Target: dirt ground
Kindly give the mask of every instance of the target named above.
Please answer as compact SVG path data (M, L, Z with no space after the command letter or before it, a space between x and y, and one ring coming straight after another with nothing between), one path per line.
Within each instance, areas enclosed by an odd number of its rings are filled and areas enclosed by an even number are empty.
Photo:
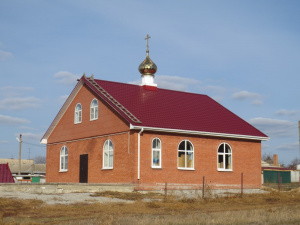
M123 200L118 198L102 197L95 197L91 196L91 193L72 193L50 194L37 194L22 192L8 192L0 191L0 198L26 199L31 199L40 200L47 204L51 205L60 204L65 204L88 203L90 204L95 203L116 203L114 202L123 203L128 203L132 202L128 200Z
M134 192L130 193L111 191L92 193L39 194L7 191L0 192L0 224L70 224L74 225L81 224L102 224L113 225L142 224L148 225L172 224L177 225L181 224L190 225L198 224L213 225L264 225L271 224L275 225L290 224L300 224L300 190L296 189L288 192L280 192L272 190L268 192L247 194L242 195L229 193L225 196L208 198L178 198L178 196L169 196L166 200L164 195L155 193L148 193Z

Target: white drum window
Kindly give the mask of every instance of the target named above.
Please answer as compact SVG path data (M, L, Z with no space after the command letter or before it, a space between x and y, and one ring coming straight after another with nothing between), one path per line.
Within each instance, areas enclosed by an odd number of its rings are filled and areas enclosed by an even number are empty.
M82 119L82 107L80 103L78 103L75 108L75 115L74 122L75 124L80 123L81 123Z
M159 138L154 138L152 142L152 168L161 168L161 142Z
M194 169L194 150L193 146L191 142L187 140L183 140L179 145L178 150L178 168L181 169Z
M95 99L93 99L91 103L90 112L90 120L94 120L98 119L98 101Z
M68 169L68 150L66 146L63 146L60 152L60 171L67 171Z
M103 169L112 169L113 167L113 154L114 156L113 149L113 144L111 140L106 140L105 144L104 142L103 153Z
M218 151L218 170L221 171L232 171L232 151L230 145L226 143L223 143L219 146Z

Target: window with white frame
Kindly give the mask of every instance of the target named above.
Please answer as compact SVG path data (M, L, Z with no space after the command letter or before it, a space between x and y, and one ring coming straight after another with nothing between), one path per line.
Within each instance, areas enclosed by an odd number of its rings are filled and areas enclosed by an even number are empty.
M75 124L80 123L81 123L82 119L82 107L80 103L78 103L75 108L75 115L74 122Z
M60 155L60 171L67 171L68 169L68 150L66 146L64 146L61 148Z
M193 146L191 142L187 140L183 140L179 145L178 150L178 168L181 169L193 169L194 167L194 150Z
M159 138L154 138L152 142L152 168L161 168L161 142Z
M223 143L219 146L218 151L218 170L221 171L232 171L232 151L230 145L226 143Z
M114 156L113 149L113 145L112 141L108 139L104 144L103 151L103 169L112 169L113 167L113 154Z
M90 120L94 120L98 119L98 101L95 99L93 99L91 103L90 112Z

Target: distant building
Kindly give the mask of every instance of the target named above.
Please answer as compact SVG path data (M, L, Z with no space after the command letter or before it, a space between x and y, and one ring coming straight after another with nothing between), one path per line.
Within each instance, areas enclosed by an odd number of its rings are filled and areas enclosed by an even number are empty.
M278 156L279 155L275 154L273 156L273 163L270 164L264 161L261 161L262 174L263 178L262 179L262 183L279 183L277 182L284 183L291 183L291 170L281 166L278 162Z
M21 179L25 178L26 179L31 179L32 176L38 176L40 175L45 176L46 172L46 164L34 164L34 160L30 160L22 159L21 162L21 171L20 176L18 175L19 169L19 159L0 159L0 164L8 164L8 165L13 176L16 177L18 176Z

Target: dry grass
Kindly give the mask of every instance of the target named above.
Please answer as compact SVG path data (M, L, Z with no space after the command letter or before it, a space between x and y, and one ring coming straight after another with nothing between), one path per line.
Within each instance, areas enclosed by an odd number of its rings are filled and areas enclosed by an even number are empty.
M211 224L211 225L224 224L300 224L300 195L299 191L281 193L273 192L266 194L254 194L241 196L230 196L212 199L187 199L175 200L175 198L168 198L165 202L162 195L131 193L125 193L107 192L101 195L109 196L116 198L129 199L134 200L134 203L79 204L67 205L48 205L36 200L19 200L0 198L0 224L125 224L184 224ZM152 201L144 201L141 199L152 199ZM96 194L94 198L97 198L100 194Z
M126 200L134 200L134 201L146 199L159 200L163 199L164 197L162 194L154 192L143 193L139 192L134 192L130 193L124 192L110 191L107 191L103 192L99 192L91 194L91 196L96 197L103 197L116 198Z

